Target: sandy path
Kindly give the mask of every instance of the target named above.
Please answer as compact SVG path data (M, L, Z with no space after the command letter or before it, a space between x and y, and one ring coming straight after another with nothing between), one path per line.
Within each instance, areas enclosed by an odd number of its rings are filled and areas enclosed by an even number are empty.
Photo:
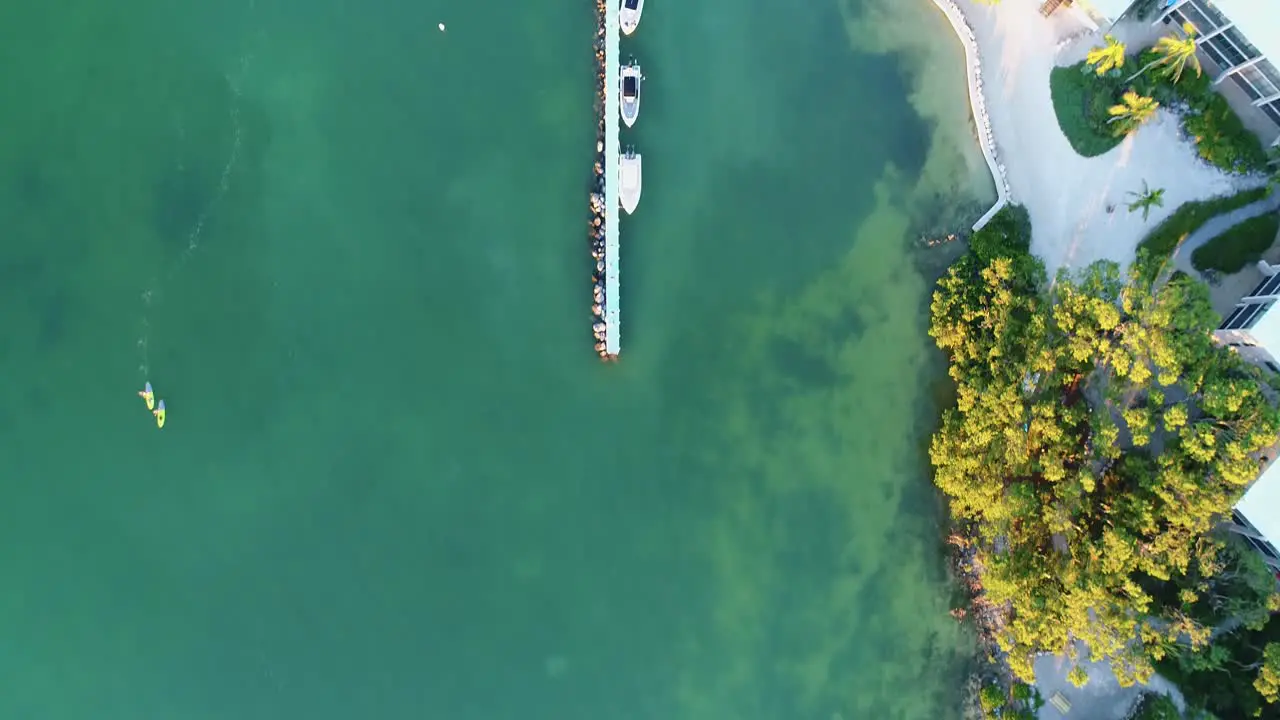
M1280 208L1280 194L1273 194L1268 197L1248 205L1212 218L1186 238L1175 255L1175 268L1195 278L1201 277L1199 271L1195 270L1191 262L1191 256L1194 250L1241 222Z
M971 0L954 0L973 28L986 81L983 90L1000 160L1004 166L1014 200L1027 208L1033 227L1032 249L1044 262L1051 275L1063 267L1082 267L1102 258L1128 265L1141 238L1183 202L1236 191L1260 181L1229 176L1200 162L1191 144L1181 138L1178 118L1161 109L1156 118L1107 154L1089 159L1076 154L1059 128L1050 97L1049 73L1056 64L1069 64L1081 59L1088 48L1101 42L1101 33L1089 33L1071 14L1059 12L1047 19L1040 16L1034 2L1004 2L991 7ZM1144 180L1153 188L1165 188L1163 208L1153 208L1147 220L1127 210L1130 192L1141 192ZM1149 25L1120 25L1113 31L1136 46L1153 37Z

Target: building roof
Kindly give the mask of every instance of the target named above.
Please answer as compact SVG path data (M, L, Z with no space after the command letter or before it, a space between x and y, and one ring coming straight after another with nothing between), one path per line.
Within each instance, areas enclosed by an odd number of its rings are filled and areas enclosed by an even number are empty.
M1277 13L1277 4L1271 1L1257 0L1198 0L1204 4L1215 7L1226 16L1251 43L1274 63L1280 66L1280 17Z
M1280 549L1280 462L1273 462L1251 487L1236 506L1236 510L1246 517L1253 526L1275 547Z

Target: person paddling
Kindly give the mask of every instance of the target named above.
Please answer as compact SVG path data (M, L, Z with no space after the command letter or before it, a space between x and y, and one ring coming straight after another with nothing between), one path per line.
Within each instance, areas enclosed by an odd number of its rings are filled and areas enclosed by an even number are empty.
M145 383L144 389L138 392L138 395L144 399L148 409L154 411L155 403L155 396L150 382L149 381Z

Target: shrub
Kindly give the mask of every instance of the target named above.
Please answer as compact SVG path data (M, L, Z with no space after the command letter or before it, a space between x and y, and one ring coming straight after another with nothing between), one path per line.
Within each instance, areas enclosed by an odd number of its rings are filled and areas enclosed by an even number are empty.
M1264 171L1267 166L1266 152L1259 138L1245 128L1239 117L1222 96L1214 90L1208 75L1185 72L1176 84L1157 67L1133 79L1133 87L1138 93L1152 96L1164 106L1181 114L1183 131L1195 142L1199 156L1210 164L1226 172L1241 174ZM1160 56L1155 51L1148 49L1140 52L1135 67L1145 67Z
M1199 156L1210 164L1227 172L1242 174L1265 171L1267 164L1267 156L1259 138L1245 128L1239 117L1228 105L1225 99L1215 93L1202 104L1203 109L1188 111L1183 118L1183 129L1195 142Z
M1074 150L1083 157L1092 157L1103 154L1117 146L1124 138L1114 136L1108 120L1107 108L1114 104L1118 93L1117 73L1111 73L1109 77L1099 77L1082 61L1074 66L1053 68L1050 77L1051 96L1060 129Z
M1221 95L1213 90L1209 76L1188 71L1176 83L1156 66L1126 82L1120 73L1113 72L1099 78L1083 61L1072 66L1053 68L1050 78L1051 95L1060 128L1077 153L1085 157L1100 155L1116 146L1123 138L1113 136L1114 125L1108 122L1107 108L1116 103L1123 92L1132 88L1138 95L1153 97L1161 106L1180 114L1183 130L1196 145L1199 156L1213 166L1230 173L1245 174L1266 171L1268 158L1260 139L1244 127L1243 123ZM1159 54L1148 48L1126 63L1126 68L1143 68L1159 58Z
M1011 697L1015 700L1021 702L1029 702L1033 696L1033 688L1028 684L1020 682L1015 682L1011 688Z
M1021 286L1030 289L1038 286L1044 279L1043 265L1030 253L1031 229L1029 215L1025 207L1018 205L1008 205L991 218L982 229L974 232L969 239L969 250L984 267L994 258L1003 257L1012 259L1015 274Z
M1191 256L1192 265L1198 270L1216 270L1228 274L1238 272L1247 265L1258 260L1273 243L1280 229L1280 216L1273 212L1267 212L1262 215L1245 220L1215 237L1196 249Z
M1003 689L997 685L986 685L981 688L979 697L980 703L984 711L990 713L1003 708L1006 704L1006 698Z
M1180 720L1182 716L1174 703L1167 695L1145 691L1139 698L1127 719L1132 720Z
M974 232L969 240L970 248L984 264L996 257L1015 257L1019 255L1029 253L1031 229L1029 215L1024 206L1010 204L994 215L982 229Z
M1184 237L1197 229L1213 217L1250 204L1266 197L1269 191L1265 186L1228 195L1184 203L1147 235L1139 244L1138 249L1144 263L1150 263L1152 278L1156 268L1171 256Z

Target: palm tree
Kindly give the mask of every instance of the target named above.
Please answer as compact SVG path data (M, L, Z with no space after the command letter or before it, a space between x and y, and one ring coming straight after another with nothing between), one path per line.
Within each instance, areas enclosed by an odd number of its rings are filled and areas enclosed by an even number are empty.
M1144 179L1143 184L1143 190L1141 193L1130 191L1126 193L1135 199L1128 204L1128 210L1133 213L1140 209L1142 210L1144 223L1148 218L1151 207L1163 207L1163 194L1165 190L1161 188L1153 190L1149 188L1148 184Z
M1182 28L1186 36L1170 35L1159 38L1154 46L1154 50L1159 54L1157 58L1140 69L1124 82L1128 82L1152 67L1166 66L1165 73L1176 83L1189 62L1198 76L1202 74L1202 68L1197 55L1196 28L1190 23L1185 23Z
M1094 68L1097 75L1101 76L1115 69L1123 67L1125 60L1125 45L1117 40L1113 35L1107 33L1104 37L1106 45L1092 48L1086 56L1086 63Z
M1117 136L1126 135L1134 131L1153 116L1160 104L1152 98L1140 95L1131 88L1122 95L1120 104L1109 107L1107 111L1111 117L1107 123L1117 125L1113 133Z

